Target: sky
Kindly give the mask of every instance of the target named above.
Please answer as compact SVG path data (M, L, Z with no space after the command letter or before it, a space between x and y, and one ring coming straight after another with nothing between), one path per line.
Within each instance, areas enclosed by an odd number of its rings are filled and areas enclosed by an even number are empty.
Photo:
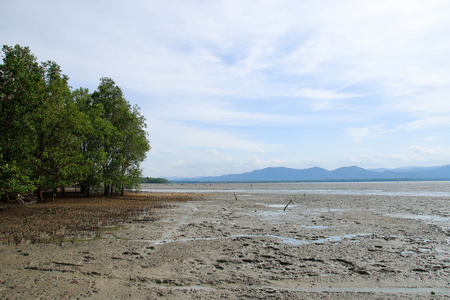
M356 165L365 168L393 168L411 166L434 166L450 164L450 1L426 0L328 1L316 0L235 0L231 1L181 0L148 1L82 0L46 1L0 0L0 40L2 44L28 46L40 61L52 60L58 63L74 89L82 87L95 91L101 77L110 77L121 87L127 100L139 106L146 119L151 149L142 165L144 176L165 178L208 176L239 173L270 167L308 168L316 166L331 170L344 166Z

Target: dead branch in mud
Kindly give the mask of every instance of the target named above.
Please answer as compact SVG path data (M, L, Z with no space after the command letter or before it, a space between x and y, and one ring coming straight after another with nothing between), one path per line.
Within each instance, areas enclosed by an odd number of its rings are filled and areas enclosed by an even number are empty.
M292 198L284 208L283 210L284 212L292 201ZM303 197L306 197L306 193L304 193Z
M283 210L284 212L292 201L292 198L284 208Z

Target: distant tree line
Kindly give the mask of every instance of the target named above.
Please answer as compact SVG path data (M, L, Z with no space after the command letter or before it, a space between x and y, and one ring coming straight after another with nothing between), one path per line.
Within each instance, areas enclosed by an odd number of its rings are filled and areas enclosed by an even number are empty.
M2 49L3 63L0 67L0 196L23 195L34 193L42 200L42 192L47 189L55 190L59 187L78 184L86 195L93 189L102 189L107 197L112 191L123 193L124 189L135 187L139 182L141 172L140 165L150 148L146 129L145 118L140 114L138 106L131 106L124 96L122 91L111 78L101 78L98 88L91 94L87 88L72 89L68 83L68 76L61 73L61 67L53 61L39 63L28 47L4 45Z
M146 177L141 177L140 179L140 183L170 183L170 181L164 178L160 178Z

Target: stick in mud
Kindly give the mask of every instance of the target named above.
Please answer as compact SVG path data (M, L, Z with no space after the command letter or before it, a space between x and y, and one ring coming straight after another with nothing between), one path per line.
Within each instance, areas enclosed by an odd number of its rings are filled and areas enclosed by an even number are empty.
M283 211L287 210L286 209L292 201L292 198L284 208Z
M233 191L233 194L235 198L236 201L238 201L238 199L235 193Z

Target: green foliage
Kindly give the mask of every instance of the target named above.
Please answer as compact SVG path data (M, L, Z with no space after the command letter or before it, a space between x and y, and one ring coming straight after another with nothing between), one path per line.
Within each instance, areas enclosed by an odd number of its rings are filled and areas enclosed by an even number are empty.
M34 190L35 186L33 175L35 161L33 155L35 143L35 122L33 116L34 111L38 108L42 99L39 95L43 88L43 70L36 61L35 57L30 51L28 47L23 48L18 45L14 47L4 46L2 50L4 54L3 64L0 67L0 101L1 105L0 116L0 145L1 149L0 160L0 187L4 194L26 193Z
M101 170L105 188L105 194L108 195L112 187L115 187L123 192L123 189L137 186L138 179L141 173L139 165L145 158L146 154L150 149L149 142L147 138L145 119L139 112L139 108L136 106L132 107L124 97L122 91L111 78L101 78L100 84L95 92L91 96L93 107L102 107L101 114L101 119L106 121L100 134L97 138L98 146L102 151L105 156Z
M99 88L91 95L87 89L80 88L71 92L67 75L62 74L59 66L53 60L39 64L29 48L17 45L13 47L3 46L3 63L0 67L0 150L0 195L9 195L47 189L79 182L88 193L90 188L99 188L102 183L110 189L111 185L121 189L136 186L140 175L139 166L150 148L145 129L145 120L137 107L133 107L126 101L120 88L109 78L101 78Z

